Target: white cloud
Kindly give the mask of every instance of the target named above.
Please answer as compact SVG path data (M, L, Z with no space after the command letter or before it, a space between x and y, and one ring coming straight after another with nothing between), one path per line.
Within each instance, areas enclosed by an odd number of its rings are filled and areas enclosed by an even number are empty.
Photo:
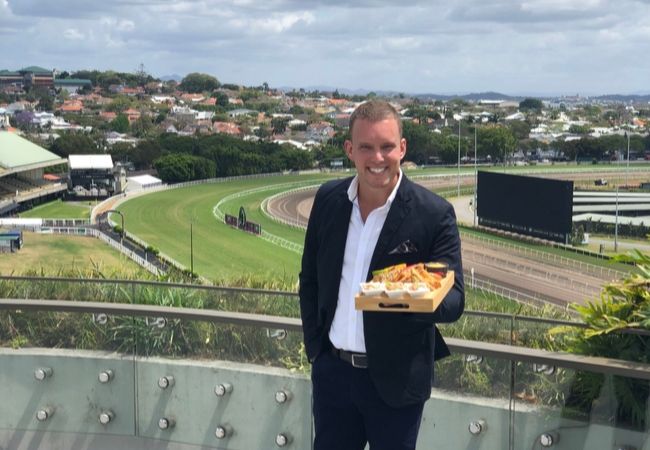
M131 31L135 29L135 24L133 21L129 20L122 20L117 23L116 28L119 31Z
M73 28L69 28L65 30L63 34L65 39L72 40L83 40L85 35L78 30Z
M311 12L301 12L299 13L276 14L271 17L254 19L243 18L233 19L229 23L236 27L252 33L281 33L289 30L297 24L301 22L308 25L314 22L315 18Z
M650 72L650 62L640 56L650 53L650 0L423 0L361 0L353 2L339 0L59 0L0 0L0 51L3 68L13 69L33 64L59 68L133 71L141 61L153 75L198 71L213 74L221 80L252 85L266 81L275 86L307 87L316 85L410 92L462 92L487 90L584 93L583 88L625 92L648 90L643 74Z

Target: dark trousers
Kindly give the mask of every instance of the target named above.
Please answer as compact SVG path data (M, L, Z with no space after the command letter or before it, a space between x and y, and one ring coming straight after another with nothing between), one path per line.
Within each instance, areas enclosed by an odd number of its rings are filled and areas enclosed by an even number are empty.
M380 398L371 380L367 369L355 368L328 352L324 352L314 362L312 368L313 400L313 409L315 428L314 450L364 450L366 443L370 443L370 450L411 450L415 449L424 404L420 403L400 408L390 407Z

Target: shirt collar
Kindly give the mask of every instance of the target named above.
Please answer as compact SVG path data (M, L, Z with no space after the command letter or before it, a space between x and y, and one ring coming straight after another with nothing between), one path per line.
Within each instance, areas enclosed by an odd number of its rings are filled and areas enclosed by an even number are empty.
M358 185L359 183L357 174L353 179L347 191L348 199L349 197L350 202L356 203L358 200ZM387 206L390 207L396 196L398 190L401 183L402 177L402 172L400 167L399 173L398 180L395 186L391 192L386 202L383 206Z

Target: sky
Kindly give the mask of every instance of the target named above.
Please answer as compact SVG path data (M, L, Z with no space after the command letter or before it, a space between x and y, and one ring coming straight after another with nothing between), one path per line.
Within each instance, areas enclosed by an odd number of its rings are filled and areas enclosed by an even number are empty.
M200 72L213 75L222 82L256 86L266 82L272 87L314 88L323 87L353 90L454 94L493 91L511 95L559 95L650 94L650 0L405 0L395 1L369 0L99 0L0 0L0 69L16 70L31 65L70 71L88 69L134 72L141 66L154 77Z

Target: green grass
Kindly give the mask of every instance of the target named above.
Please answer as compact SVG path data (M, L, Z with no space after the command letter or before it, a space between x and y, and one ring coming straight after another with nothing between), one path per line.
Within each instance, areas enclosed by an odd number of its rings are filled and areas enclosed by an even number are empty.
M38 274L43 273L51 275L64 270L70 270L82 273L94 272L95 276L102 276L110 278L116 270L144 275L144 270L135 263L98 239L90 237L46 234L24 232L24 247L15 253L5 253L0 256L0 273L4 275L33 273Z
M226 183L204 184L186 188L173 189L134 198L116 208L124 214L126 231L134 234L189 268L190 264L190 222L193 222L193 251L194 271L210 279L233 278L250 275L268 277L278 277L293 281L297 280L300 263L300 255L270 243L260 238L232 228L216 220L212 212L215 205L226 196L262 186L323 179L324 175L283 176L234 181ZM302 232L278 224L262 216L259 205L262 199L278 191L272 190L235 200L224 206L224 212L237 215L240 206L245 206L249 220L261 223L266 230L297 243L302 243Z
M90 217L90 210L92 206L88 204L64 202L59 200L40 205L30 210L20 214L20 217L25 218L48 218L57 219L61 218L74 219L86 219Z
M244 206L248 220L259 223L265 231L301 245L304 240L304 232L278 223L267 217L261 212L260 204L265 198L291 188L286 184L322 181L327 175L317 174L298 176L282 176L233 181L224 183L206 184L154 193L128 200L117 208L124 213L126 230L136 235L189 268L190 264L190 222L193 222L193 250L194 272L213 280L219 280L239 277L256 276L286 279L289 284L296 280L300 264L300 255L259 238L229 227L217 221L212 212L215 205L221 200L231 195L254 189L258 190L222 203L221 210L225 213L237 216L240 207ZM594 264L625 270L630 267L617 265L592 257L560 249L515 241L487 234L491 239L502 240L519 246L531 248ZM484 233L464 228L466 232L480 234ZM411 175L425 173L422 171L410 171ZM342 176L347 174L337 173L330 176Z

